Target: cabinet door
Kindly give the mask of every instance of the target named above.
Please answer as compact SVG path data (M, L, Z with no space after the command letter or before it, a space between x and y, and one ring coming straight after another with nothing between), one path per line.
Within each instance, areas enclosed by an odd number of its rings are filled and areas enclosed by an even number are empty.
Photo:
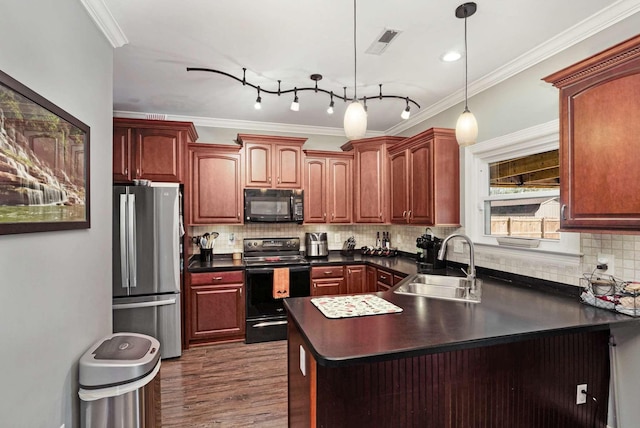
M377 288L377 279L376 268L372 266L367 266L366 269L366 291L369 292L374 292L378 291Z
M409 209L407 216L409 223L423 225L434 225L433 210L434 205L433 194L433 156L431 140L413 148L408 149L409 180L406 189L409 199Z
M132 177L131 176L132 155L133 131L131 127L114 127L113 132L113 182L130 182Z
M135 171L133 175L137 178L163 182L180 182L182 178L182 156L183 144L182 131L176 130L172 130L136 129L136 136L135 159Z
M316 279L312 280L311 292L311 296L315 296L334 295L344 294L346 289L344 276L340 278L336 278Z
M366 290L366 280L367 278L365 265L351 265L346 267L347 287L347 293L349 294L364 293Z
M246 143L245 148L245 155L246 159L245 164L245 187L272 188L272 144Z
M354 208L355 222L360 223L384 223L384 199L385 191L383 179L385 163L382 149L378 146L373 147L364 147L356 149L356 165L357 169L354 175L355 179L355 204Z
M273 160L275 172L273 187L277 188L296 189L302 188L302 181L301 164L302 155L301 146L275 145L273 151Z
M234 285L192 287L191 292L191 339L227 339L240 338L244 335L245 327L244 301L242 294L242 284Z
M326 160L318 158L305 158L305 165L304 200L304 219L305 223L325 223L327 215L326 202Z
M242 197L241 174L241 161L239 153L232 153L222 152L215 149L199 148L190 151L190 160L189 183L188 187L190 206L190 224L242 223Z
M327 203L328 221L331 223L348 223L352 222L352 183L351 160L347 159L328 159L328 192Z
M390 156L390 171L391 189L390 193L391 219L391 223L407 223L408 219L409 204L408 189L409 185L407 159L407 151L405 150Z

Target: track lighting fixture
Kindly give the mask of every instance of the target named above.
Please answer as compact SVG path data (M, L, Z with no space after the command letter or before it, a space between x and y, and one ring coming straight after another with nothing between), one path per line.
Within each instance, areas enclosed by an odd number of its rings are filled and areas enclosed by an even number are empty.
M477 5L473 2L461 4L456 10L455 14L457 18L464 18L464 39L465 49L464 53L465 59L465 107L463 112L459 117L456 124L456 137L458 144L462 147L475 144L478 133L478 125L475 116L470 111L467 104L468 90L468 78L467 55L467 18L473 15L477 9Z
M344 91L344 96L337 95L332 91L324 89L318 87L318 81L322 79L322 75L318 74L313 74L309 77L316 83L313 87L296 87L292 89L281 90L281 81L278 79L278 87L277 91L260 88L258 97L261 101L260 92L279 96L283 94L294 92L294 99L290 108L294 111L299 111L299 102L297 94L298 91L312 91L316 93L320 92L331 96L331 100L326 113L333 114L335 105L333 100L334 96L339 99L345 102L350 101L346 110L343 122L346 136L350 139L358 139L365 136L367 125L367 117L366 106L367 100L400 99L407 101L407 107L403 113L403 116L408 109L408 104L411 103L419 109L420 105L409 97L397 95L384 95L382 91L382 84L379 84L379 94L367 97L358 98L357 91L357 77L356 22L356 0L354 0L353 7L353 19L354 25L353 29L354 49L354 90L353 97L347 97L346 87L343 87ZM237 77L224 71L206 68L196 67L188 67L186 71L201 71L214 73L223 75L239 82L244 86L249 86L257 90L259 87L251 83L246 80L246 68L242 68L243 72L242 78ZM256 100L256 109L258 104L258 100Z
M297 94L297 89L298 88L294 89L294 99L290 107L291 110L296 112L299 111L299 100Z
M255 102L254 107L256 110L260 110L261 108L261 99L260 92L260 88L258 85L258 95Z
M406 107L401 114L401 118L405 120L407 120L410 116L410 108L408 100L407 99Z

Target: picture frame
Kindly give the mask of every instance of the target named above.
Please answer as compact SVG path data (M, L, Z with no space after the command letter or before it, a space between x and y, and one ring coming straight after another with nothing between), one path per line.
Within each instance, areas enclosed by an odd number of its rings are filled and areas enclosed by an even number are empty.
M70 114L0 70L0 235L90 228L90 170L89 165L90 127Z

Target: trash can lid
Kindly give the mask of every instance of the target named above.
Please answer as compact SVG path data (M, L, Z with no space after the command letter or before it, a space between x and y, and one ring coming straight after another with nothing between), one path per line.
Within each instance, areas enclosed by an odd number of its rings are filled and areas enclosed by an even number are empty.
M150 336L136 333L114 333L95 343L81 358L79 362L79 382L81 387L88 389L103 388L132 382L142 378L152 371L160 358L160 344L158 340Z

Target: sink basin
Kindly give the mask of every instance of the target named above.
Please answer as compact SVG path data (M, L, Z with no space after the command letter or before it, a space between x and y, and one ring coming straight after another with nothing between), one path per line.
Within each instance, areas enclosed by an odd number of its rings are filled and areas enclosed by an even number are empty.
M477 278L473 282L465 278L461 277L442 276L438 275L417 274L412 277L407 278L394 292L400 294L420 296L431 298L476 303L480 302L480 291L481 283Z

